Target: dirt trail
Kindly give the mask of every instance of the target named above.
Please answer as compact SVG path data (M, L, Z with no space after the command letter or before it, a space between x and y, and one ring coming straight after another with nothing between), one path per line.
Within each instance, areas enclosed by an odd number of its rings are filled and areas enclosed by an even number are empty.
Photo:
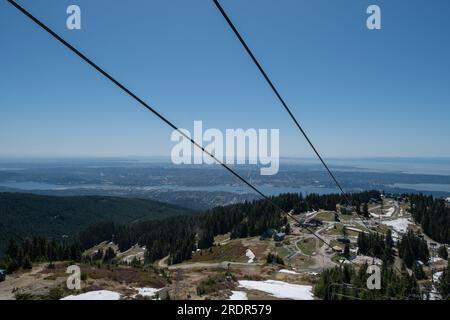
M180 269L186 269L207 268L218 268L227 269L228 265L233 266L237 266L241 267L252 268L264 265L263 263L250 263L232 262L225 261L221 262L210 262L212 263L203 262L185 263L177 264L169 266L169 270Z
M0 300L11 300L16 299L14 295L13 290L18 289L23 289L32 287L35 289L46 289L48 284L52 282L43 279L44 275L39 275L40 272L44 270L46 264L41 264L33 267L31 271L29 272L11 275L6 276L6 281L0 282Z
M169 255L165 257L158 261L158 267L160 268L164 268L168 266L168 263Z

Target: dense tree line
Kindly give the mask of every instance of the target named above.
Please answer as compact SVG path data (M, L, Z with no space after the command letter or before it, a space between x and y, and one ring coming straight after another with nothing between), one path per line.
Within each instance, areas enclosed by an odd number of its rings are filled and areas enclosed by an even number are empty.
M448 251L446 246L444 245L443 245L439 247L438 252L438 256L443 259L446 260L448 259Z
M241 238L260 235L269 229L279 229L286 224L286 219L276 206L278 206L287 212L293 209L298 212L323 209L330 210L335 210L337 204L345 204L345 198L339 194L332 194L324 195L310 194L306 196L291 193L271 197L270 200L264 199L213 208L201 214L170 217L164 219L136 222L129 224L119 224L112 222L102 222L89 226L79 233L76 243L78 256L80 250L84 250L104 241L112 241L118 245L121 252L136 244L146 246L145 259L147 263L169 256L169 263L177 263L191 258L192 251L198 248L207 248L213 246L215 235L230 233L232 238ZM352 202L366 202L376 199L380 199L380 194L377 190L348 195ZM55 257L47 257L48 260L55 260L68 259L69 256L58 253ZM78 257L70 257L73 261ZM36 258L29 256L32 261Z
M380 290L369 290L367 287L367 280L369 276L366 272L369 265L365 265L358 269L350 265L345 265L339 269L338 267L324 270L321 274L318 282L314 288L314 294L321 299L330 300L343 300L362 299L366 300L401 299L421 299L419 286L414 276L409 276L407 272L402 272L400 275L395 272L390 264L383 264L381 271L381 286Z
M450 206L442 199L436 199L431 196L428 196L420 194L408 195L411 205L411 213L415 220L421 225L423 232L436 241L443 243L450 244Z
M11 237L20 242L29 237L38 235L61 240L63 236L67 235L73 238L78 232L91 225L105 221L110 221L121 224L127 224L136 221L143 221L153 219L158 219L182 215L189 215L197 213L191 210L160 202L151 200L131 198L99 196L51 196L20 193L0 193L0 260L4 253Z
M321 195L310 194L305 197L300 194L289 193L271 197L269 201L264 199L213 208L199 215L174 217L157 221L153 220L124 226L111 223L98 224L89 228L80 234L80 240L84 248L88 248L102 241L108 240L117 243L122 251L137 243L145 245L147 249L145 254L146 262L152 262L169 255L169 263L177 263L190 258L194 249L198 248L204 249L212 246L214 242L214 236L221 234L230 233L231 238L241 238L260 235L270 228L278 229L286 224L286 217L283 217L277 206L287 212L292 209L302 212L310 210L328 209L335 210L338 203L345 203L345 199L342 195L336 194ZM373 199L380 199L380 194L377 190L349 195L352 201L369 201Z
M450 300L450 268L448 265L447 268L443 270L443 274L439 277L437 286L438 290L441 295L442 299L446 300Z
M341 194L326 194L322 195L314 194L308 194L305 198L300 194L284 194L276 197L277 204L284 205L283 210L289 210L294 209L294 213L300 213L315 210L324 209L322 210L335 211L337 205L348 205L347 200L351 202L349 203L357 208L363 206L372 201L381 201L381 192L375 190L353 193L347 195L347 199Z
M17 243L14 239L10 240L9 244L6 251L5 256L0 263L0 268L5 268L9 274L20 268L31 269L33 262L49 262L65 260L80 261L82 257L82 250L80 244L77 242L59 242L55 240L50 240L46 237L34 237L31 239L25 239L22 243Z
M385 237L378 233L368 233L370 234L363 233L359 233L358 236L357 243L360 254L372 256L390 262L392 262L394 258L393 248L394 244L390 230L389 229Z
M415 233L411 230L406 233L398 243L398 249L399 255L403 260L407 267L412 267L415 262L420 261L426 264L428 263L430 257L428 247L426 241L414 234Z
M125 251L135 244L139 244L146 247L145 258L146 262L153 262L170 254L169 262L176 263L191 258L192 251L195 249L195 239L197 231L196 221L195 217L185 216L176 217L159 220L153 220L125 225L120 225L112 223L103 223L94 225L81 232L79 236L81 246L86 249L91 247L103 241L112 241L118 245L121 251Z

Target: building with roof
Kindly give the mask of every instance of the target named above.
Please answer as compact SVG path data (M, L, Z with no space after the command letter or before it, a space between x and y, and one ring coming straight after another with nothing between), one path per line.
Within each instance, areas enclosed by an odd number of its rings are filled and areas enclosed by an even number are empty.
M278 232L274 234L273 237L274 241L283 241L285 238L285 233L279 232Z

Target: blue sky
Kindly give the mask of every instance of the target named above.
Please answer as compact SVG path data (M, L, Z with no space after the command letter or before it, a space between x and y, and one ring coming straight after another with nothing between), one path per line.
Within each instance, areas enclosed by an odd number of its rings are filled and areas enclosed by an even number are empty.
M450 4L448 0L397 0L393 1L335 0L222 0L222 4L324 157L417 156L450 157L450 23L448 19ZM18 2L179 126L192 130L193 120L203 120L205 128L280 128L281 156L313 156L312 152L274 96L210 0L185 1L181 0L111 1L86 0L30 1L23 0ZM39 28L5 1L0 1L0 156L116 156L171 155L170 129ZM378 4L382 11L382 31L369 31L366 27L366 9L369 4ZM66 7L71 4L80 5L82 13L82 30L69 31L66 27Z

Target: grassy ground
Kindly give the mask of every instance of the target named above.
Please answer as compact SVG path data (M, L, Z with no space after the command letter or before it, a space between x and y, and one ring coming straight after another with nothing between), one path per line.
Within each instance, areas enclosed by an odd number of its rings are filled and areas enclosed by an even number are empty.
M230 237L230 233L225 233L227 234L219 235L218 235L214 237L214 241L216 244L219 243L223 242L229 239Z
M322 211L324 212L320 212L314 217L317 219L324 221L334 221L334 212Z
M212 248L194 252L192 259L188 262L219 262L223 261L240 262L248 262L249 258L245 255L248 248L254 253L256 257L255 261L265 261L266 253L268 248L272 243L268 241L260 241L254 238L249 238L247 239L238 239L232 240L226 244L213 246Z
M280 258L285 259L286 257L289 253L289 252L286 248L282 247L276 247L276 252Z
M343 235L343 225L339 223L337 224L336 225L336 229L332 228L326 231L325 234L332 235ZM358 234L358 232L346 229L346 234L349 236L357 236ZM364 230L363 229L365 228L358 226L356 228Z
M304 254L308 255L312 255L315 251L316 243L316 239L310 238L306 238L308 239L304 239L297 242L297 245Z

